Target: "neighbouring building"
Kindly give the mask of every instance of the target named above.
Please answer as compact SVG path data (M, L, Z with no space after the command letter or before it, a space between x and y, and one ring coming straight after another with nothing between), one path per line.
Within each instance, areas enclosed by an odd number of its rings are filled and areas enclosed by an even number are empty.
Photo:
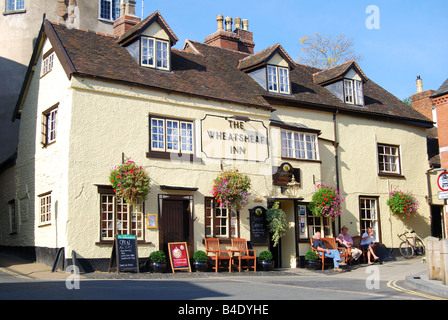
M437 102L444 101L436 98L443 95L443 85L438 91L432 90L423 90L423 79L417 75L416 86L418 91L410 97L412 108L429 118L434 122L434 127L427 129L427 149L429 164L429 169L427 170L428 190L427 202L430 206L431 216L431 236L441 238L445 238L448 231L447 226L446 216L444 208L444 200L439 198L440 189L438 183L438 178L441 173L446 170L446 165L441 165L441 152L442 150L439 146L439 131L442 135L442 144L446 139L446 126L443 122L439 123L436 107Z
M433 103L436 112L436 116L438 135L439 152L440 162L440 170L444 172L448 172L448 129L448 78L440 87L440 88L431 95L431 99ZM444 216L445 236L448 232L448 208L447 201L448 200L444 199L444 214L441 216Z
M187 40L181 50L172 48L179 40L158 10L141 21L134 14L132 3L115 23L113 35L69 28L65 25L45 20L42 25L14 115L21 122L17 160L7 173L15 179L15 186L1 206L1 249L30 250L42 261L51 261L62 247L68 260L74 251L85 269L106 270L111 253L114 236L123 232L138 236L138 256L145 259L154 250L167 250L166 243L172 241L187 241L190 252L204 248L204 238L217 237L227 246L233 236L248 239L258 253L265 249L273 249L278 267L297 267L300 259L310 249L310 238L318 229L326 236L335 236L345 224L352 235L359 235L368 227L373 227L377 240L392 248L398 248L397 234L412 228L422 237L430 235L430 210L425 200L428 194L426 175L428 168L426 130L432 126L432 121L409 107L368 78L354 60L327 70L322 70L295 63L279 43L257 52L246 20L217 17L218 29L203 42ZM151 193L146 201L132 207L117 198L109 182L110 169L129 158L144 168L151 178ZM228 212L218 206L211 192L214 177L227 168L237 169L251 178L252 184L248 205L239 211ZM277 201L287 214L288 229L279 246L272 248L269 239L255 232L254 216ZM334 221L311 215L307 207L318 184L337 186L345 198L342 216ZM399 189L412 192L421 204L417 215L403 219L394 216L386 204L390 192ZM146 224L148 216L157 217L155 226ZM1 189L9 189L2 177ZM297 183L291 187L292 176Z
M64 24L70 28L86 29L111 34L113 30L113 22L120 14L120 0L100 0L90 1L68 0L2 0L0 4L0 28L1 32L0 37L0 155L0 164L8 160L14 161L19 132L19 121L11 121L14 109L38 35L44 16L49 20Z

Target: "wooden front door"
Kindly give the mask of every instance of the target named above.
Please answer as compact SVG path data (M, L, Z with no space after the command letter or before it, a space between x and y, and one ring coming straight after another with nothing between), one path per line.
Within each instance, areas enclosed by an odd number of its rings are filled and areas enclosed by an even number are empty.
M190 257L192 257L193 243L192 216L191 211L190 200L171 198L167 199L163 199L161 208L160 227L159 238L160 248L158 248L168 254L168 242L187 242Z

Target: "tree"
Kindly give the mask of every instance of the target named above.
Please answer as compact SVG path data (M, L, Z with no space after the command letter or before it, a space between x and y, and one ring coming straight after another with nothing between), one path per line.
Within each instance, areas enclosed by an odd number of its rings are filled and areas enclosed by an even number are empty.
M300 39L301 51L304 52L304 56L298 58L298 62L318 68L327 69L333 67L349 60L360 60L361 58L354 50L353 38L347 38L342 32L339 36L335 37L330 33L327 37L316 32L314 34L301 38Z

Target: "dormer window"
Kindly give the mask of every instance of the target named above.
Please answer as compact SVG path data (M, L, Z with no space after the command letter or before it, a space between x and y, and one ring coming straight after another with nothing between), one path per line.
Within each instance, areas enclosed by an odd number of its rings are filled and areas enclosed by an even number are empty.
M149 37L141 37L141 65L143 66L157 69L168 70L170 69L170 46L168 41L153 38Z
M344 91L345 103L350 104L359 105L363 105L364 103L363 95L362 82L357 80L345 79L344 82Z
M268 73L268 91L285 94L290 94L289 73L289 69L287 68L269 65L268 65L267 69Z

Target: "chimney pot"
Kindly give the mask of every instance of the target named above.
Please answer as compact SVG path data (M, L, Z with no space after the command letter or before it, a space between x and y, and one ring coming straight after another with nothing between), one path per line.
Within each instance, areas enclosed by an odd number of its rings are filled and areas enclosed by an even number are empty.
M141 19L135 15L135 10L136 0L122 0L120 7L120 17L114 21L114 36L119 37L126 33L130 29L138 23L139 23Z
M417 93L419 93L423 92L423 85L422 80L419 74L417 77L416 83L417 85Z
M234 21L235 21L235 29L241 29L241 18L237 17L236 17Z
M243 30L248 31L249 22L248 19L243 19L242 22L243 26Z
M230 17L226 17L225 20L226 27L226 31L232 31L232 18Z
M218 28L217 29L218 31L223 30L224 30L223 23L224 20L223 15L217 15L217 24Z

